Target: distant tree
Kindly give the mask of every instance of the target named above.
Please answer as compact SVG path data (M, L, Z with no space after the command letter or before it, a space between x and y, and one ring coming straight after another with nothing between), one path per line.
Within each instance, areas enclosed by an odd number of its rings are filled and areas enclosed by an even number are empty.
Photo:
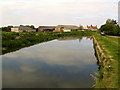
M22 26L29 27L33 29L35 29L34 25L19 25Z
M115 24L113 25L117 24L117 21L112 19L108 19L107 21L106 19L106 24Z
M34 25L26 25L26 27L31 27L29 28L35 29Z
M14 26L8 26L6 27L2 27L2 31L10 32L12 27Z
M37 27L36 32L38 32L38 28Z
M25 25L21 25L19 26L23 26Z
M34 25L29 26L33 29L35 29Z
M0 27L0 31L2 31L2 27Z
M81 24L79 27L79 30L83 30L83 26Z

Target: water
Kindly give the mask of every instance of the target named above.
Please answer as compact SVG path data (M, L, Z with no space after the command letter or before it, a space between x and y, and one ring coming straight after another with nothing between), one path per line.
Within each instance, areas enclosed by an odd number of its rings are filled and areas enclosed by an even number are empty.
M85 37L81 38L83 39L71 38L67 38L67 40L64 39L54 40L38 44L30 47L24 48L15 52L13 52L6 54L2 56L3 72L3 80L2 82L3 88L88 88L92 87L95 82L92 76L96 71L97 73L97 67L96 63L97 61L94 55L93 42L93 40L91 40Z

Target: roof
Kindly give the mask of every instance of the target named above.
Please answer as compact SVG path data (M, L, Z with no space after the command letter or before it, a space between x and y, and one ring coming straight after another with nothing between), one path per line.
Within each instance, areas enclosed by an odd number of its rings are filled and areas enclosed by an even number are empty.
M92 26L93 29L97 29L97 26Z
M89 26L87 24L87 28L88 28L92 29L90 28L94 29L98 29L96 24L96 26L91 26L93 25Z
M53 29L57 26L39 26L39 28L48 29Z
M31 30L31 31L35 29L29 28L31 27L21 26L17 26L13 28L19 28L19 30Z
M74 25L58 25L57 28L59 28L63 27L67 29L78 29L78 26Z

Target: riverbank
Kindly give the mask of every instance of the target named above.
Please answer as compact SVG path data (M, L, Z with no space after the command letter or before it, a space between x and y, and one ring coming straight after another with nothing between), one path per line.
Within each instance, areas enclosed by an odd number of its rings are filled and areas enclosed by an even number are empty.
M96 53L98 55L96 55L98 59L99 71L99 73L97 75L95 88L119 88L119 84L120 84L118 80L120 78L118 74L118 67L120 62L119 59L120 58L119 54L120 44L119 46L118 42L120 39L120 38L115 38L107 36L102 36L96 33L94 36L95 38L94 37L94 42Z
M73 32L17 32L19 33L15 32L1 32L2 36L2 54L3 54L14 51L19 50L21 48L30 46L36 44L43 42L45 42L51 40L60 38L65 37L70 37L68 36L73 37L77 37L88 36L92 36L92 33L94 32L90 31L75 31Z

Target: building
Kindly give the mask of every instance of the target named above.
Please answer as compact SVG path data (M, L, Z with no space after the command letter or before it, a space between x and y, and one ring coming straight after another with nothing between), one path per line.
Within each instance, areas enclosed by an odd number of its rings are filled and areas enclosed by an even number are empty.
M97 24L96 26L90 25L89 27L88 25L82 29L86 30L90 30L94 31L98 30Z
M54 31L55 32L62 32L60 31L65 32L71 32L69 31L78 29L78 26L72 25L57 25L57 26Z
M11 27L11 32L35 32L35 30L29 27L23 26L17 26L12 28Z
M56 27L54 26L39 26L38 29L38 31L42 32L53 31L54 31Z
M20 32L19 29L20 28L14 27L12 29L11 27L11 32Z

